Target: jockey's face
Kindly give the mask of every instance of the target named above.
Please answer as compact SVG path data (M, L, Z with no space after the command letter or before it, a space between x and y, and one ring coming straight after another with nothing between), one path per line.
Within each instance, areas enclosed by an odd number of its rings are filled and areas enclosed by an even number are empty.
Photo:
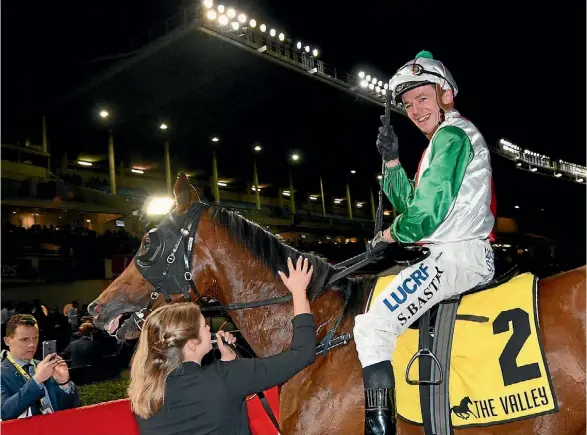
M429 135L433 134L439 124L442 120L441 110L438 104L435 85L430 84L415 88L403 94L402 97L403 104L409 118L424 134ZM443 93L442 98L442 103L452 103L452 92L448 91Z

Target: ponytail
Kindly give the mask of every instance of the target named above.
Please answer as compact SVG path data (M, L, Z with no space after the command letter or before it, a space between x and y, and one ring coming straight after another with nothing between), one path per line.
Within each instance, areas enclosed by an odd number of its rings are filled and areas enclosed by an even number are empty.
M199 338L200 310L196 305L186 303L184 304L167 305L152 312L148 317L144 325L131 365L131 380L128 391L132 412L144 419L152 416L163 406L165 395L165 388L168 376L182 365L183 359L183 347L189 339Z

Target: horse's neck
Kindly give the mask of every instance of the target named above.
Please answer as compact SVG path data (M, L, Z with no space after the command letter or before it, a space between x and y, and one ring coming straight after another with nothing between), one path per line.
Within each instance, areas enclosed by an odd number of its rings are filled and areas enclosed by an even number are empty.
M219 296L222 304L229 304L258 301L284 296L290 294L279 277L275 275L259 260L235 245L233 241L228 239L217 241L222 244L223 249L212 250L219 274L218 281L220 285ZM293 316L292 302L245 310L237 310L229 313L245 339L259 356L272 355L290 347L292 330L291 320ZM327 330L333 325L343 308L343 299L341 294L327 291L326 293L311 304L319 339L326 334ZM226 255L228 251L238 253L231 255ZM234 245L227 248L229 243Z

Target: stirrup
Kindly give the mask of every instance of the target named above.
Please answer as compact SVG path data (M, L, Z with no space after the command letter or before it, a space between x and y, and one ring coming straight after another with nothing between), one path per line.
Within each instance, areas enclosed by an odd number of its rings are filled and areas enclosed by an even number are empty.
M443 381L443 372L442 367L439 361L434 353L430 349L423 348L413 355L408 364L406 368L405 377L406 382L410 385L440 385ZM429 380L411 380L409 377L410 370L413 364L417 359L426 357L430 358L437 367L439 371L439 378L436 380L431 379Z

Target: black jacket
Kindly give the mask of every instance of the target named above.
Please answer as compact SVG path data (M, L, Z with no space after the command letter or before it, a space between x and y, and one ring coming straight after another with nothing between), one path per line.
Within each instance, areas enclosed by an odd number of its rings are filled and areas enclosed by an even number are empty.
M99 366L101 357L98 344L94 342L88 337L82 337L80 339L70 342L66 348L61 354L64 359L71 359L71 368L81 367L89 365Z
M136 416L141 435L205 435L237 435L250 434L247 411L245 400L246 396L284 383L315 360L316 344L316 331L312 314L301 314L293 318L293 336L290 350L270 357L259 359L239 359L229 362L215 361L205 368L193 362L186 362L168 377L166 387L164 405L151 418L143 419Z

